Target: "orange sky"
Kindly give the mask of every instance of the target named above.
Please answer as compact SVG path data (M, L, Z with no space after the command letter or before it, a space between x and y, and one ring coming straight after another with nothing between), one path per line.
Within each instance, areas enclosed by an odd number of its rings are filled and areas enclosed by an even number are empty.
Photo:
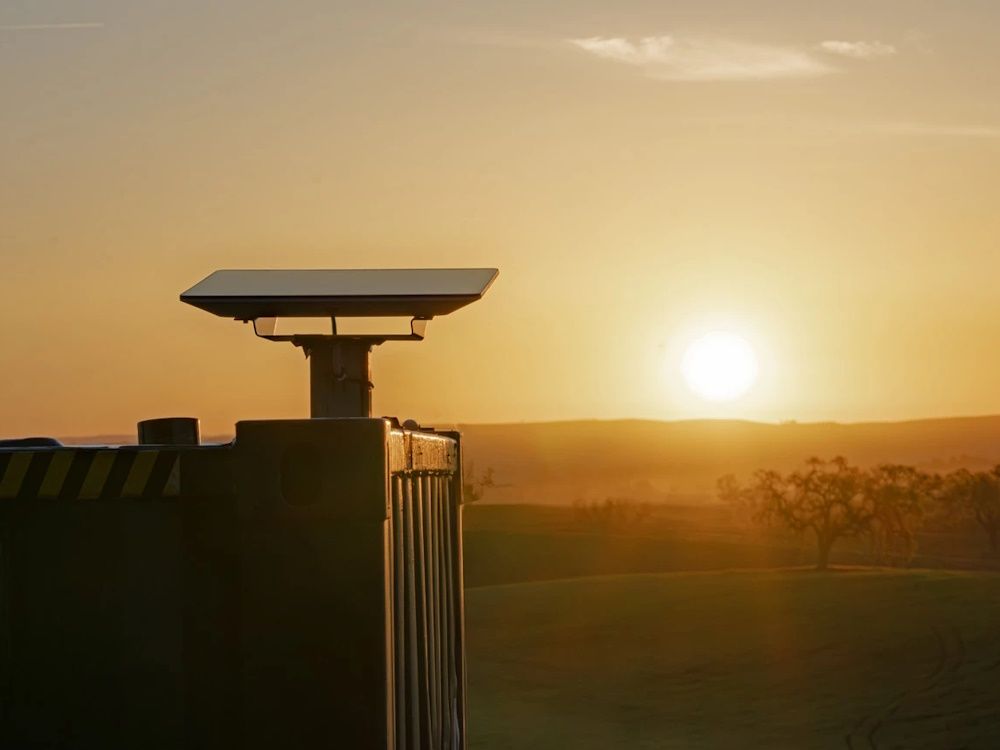
M996 2L909 0L804 5L793 0L582 3L381 4L301 2L68 3L49 0L0 8L0 91L4 92L0 217L1 433L128 433L137 419L170 414L200 415L206 432L228 432L236 418L306 415L306 371L301 352L255 340L248 329L179 304L177 294L217 267L499 266L502 275L482 302L432 324L427 342L389 344L375 353L376 411L429 421L502 421L617 416L853 420L1000 412L1000 211L1000 50ZM761 381L747 396L731 404L706 405L682 385L678 370L683 347L697 332L721 327L742 333L762 359Z

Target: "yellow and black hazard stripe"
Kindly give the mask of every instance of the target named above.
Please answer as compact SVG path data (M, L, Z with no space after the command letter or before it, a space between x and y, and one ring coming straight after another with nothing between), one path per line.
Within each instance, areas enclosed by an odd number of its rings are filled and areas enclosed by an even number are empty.
M180 464L178 450L116 448L100 449L82 449L12 450L0 452L0 499L99 500L132 499L153 500L178 496L180 487Z

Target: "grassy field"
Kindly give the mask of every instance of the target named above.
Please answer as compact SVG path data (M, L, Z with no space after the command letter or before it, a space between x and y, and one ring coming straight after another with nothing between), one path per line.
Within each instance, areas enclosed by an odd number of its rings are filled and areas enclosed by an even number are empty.
M937 568L893 571L859 567L867 559L863 542L845 541L834 554L843 569L823 574L789 566L809 565L814 551L794 538L748 532L721 506L660 506L639 523L610 527L595 526L570 508L535 506L473 506L466 510L466 558L472 746L478 750L501 748L812 748L1000 748L1000 572L951 572L947 568L996 566L982 555L982 539L925 537L916 564Z
M612 574L751 569L810 565L815 559L815 543L811 536L800 538L786 533L757 531L735 522L730 511L721 505L651 506L650 515L636 523L608 528L582 521L573 507L533 505L475 505L465 508L465 560L466 582L469 587ZM983 534L920 534L918 552L910 567L940 569L1000 569L997 558L989 556ZM833 560L836 565L864 565L873 562L864 540L844 539L834 547Z
M880 571L857 569L820 574L799 570L624 575L485 587L467 591L472 747L478 750L517 748L571 748L581 750L616 748L945 748L1000 748L1000 574L933 571Z
M519 505L478 505L466 507L464 516L466 585L471 587L596 575L790 566L806 563L810 551L786 540L763 540L734 531L725 508L658 506L654 515L640 524L623 528L601 528L579 520L571 507Z

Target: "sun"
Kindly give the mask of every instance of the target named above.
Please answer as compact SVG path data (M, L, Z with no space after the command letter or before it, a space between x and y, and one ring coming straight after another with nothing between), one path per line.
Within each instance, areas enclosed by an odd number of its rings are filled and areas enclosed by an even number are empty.
M735 400L749 391L757 380L759 369L757 356L753 348L746 339L734 333L723 331L714 331L701 336L689 345L684 354L681 365L683 376L689 388L703 399L716 402Z

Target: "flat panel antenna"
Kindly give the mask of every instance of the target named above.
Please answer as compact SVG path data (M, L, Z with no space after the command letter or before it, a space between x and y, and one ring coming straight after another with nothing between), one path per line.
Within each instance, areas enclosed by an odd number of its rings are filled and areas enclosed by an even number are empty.
M371 379L370 356L373 347L391 340L423 340L429 320L452 312L480 299L499 274L496 268L465 269L236 270L218 270L180 295L180 300L213 314L251 323L257 336L274 341L285 341L302 348L310 362L311 417L371 417ZM371 318L410 317L410 333L378 334L338 334L337 318ZM331 320L331 334L278 334L278 319L323 317Z

